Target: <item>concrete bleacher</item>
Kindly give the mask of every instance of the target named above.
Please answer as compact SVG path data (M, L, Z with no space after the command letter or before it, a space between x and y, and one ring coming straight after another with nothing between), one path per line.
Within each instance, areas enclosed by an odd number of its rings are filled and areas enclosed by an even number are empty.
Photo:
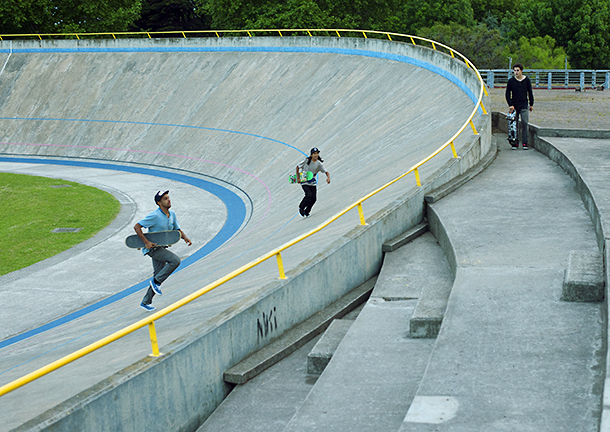
M609 142L601 139L558 140L539 137L535 140L540 151L511 151L502 134L498 132L499 150L496 160L470 182L430 205L427 213L431 231L401 247L402 257L386 254L379 279L367 303L331 355L331 359L319 377L307 373L307 356L317 352L310 345L244 385L236 388L198 432L220 430L319 431L483 431L498 430L533 431L606 431L607 425L601 420L605 357L604 341L605 309L601 302L565 301L562 297L566 279L584 280L592 288L599 287L601 261L593 218L606 222L602 211L592 218L581 201L581 192L567 173L541 153L549 145L574 165L588 192L602 198L607 183L596 172L604 166L606 157L593 161L586 155L589 147L599 153ZM439 282L416 276L427 273L434 276L445 273L452 290L437 339L415 339L409 336L409 322L418 300L419 290L432 288ZM454 262L443 270L442 259L421 259L421 255L430 257L439 252ZM456 268L454 281L450 267ZM391 298L383 294L392 291Z
M326 220L364 193L389 181L432 152L463 124L473 106L472 98L479 90L474 72L459 61L430 49L383 41L317 38L225 38L221 40L73 41L0 42L0 57L7 64L0 78L0 91L4 97L0 112L2 162L34 174L33 164L61 161L83 161L82 181L87 182L88 169L104 164L119 172L140 171L147 179L109 184L120 195L137 195L135 210L110 237L98 243L98 255L111 256L139 215L150 210L149 191L162 190L165 178L186 177L207 185L195 193L186 186L174 207L184 215L191 201L212 214L220 212L205 203L214 187L229 189L243 201L245 215L225 244L170 278L155 303L160 309ZM417 190L411 178L364 204L368 225L359 228L357 214L348 215L325 230L323 239L313 237L282 255L289 280L277 281L277 269L271 261L156 324L163 357L149 358L150 342L143 330L16 391L0 399L1 428L9 430L20 425L23 430L48 424L64 430L143 427L147 430L196 429L232 388L222 380L225 371L287 330L379 273L382 259L381 244L423 220L424 195L467 170L485 156L490 147L489 115L477 115L473 121L480 135L465 132L455 141L461 158L452 160L449 149L420 171L425 186ZM128 290L149 262L140 256L135 262L117 256L111 261L91 259L79 277L52 277L41 283L41 273L27 271L1 285L0 289L12 316L0 315L8 323L22 314L36 327ZM79 318L31 340L15 344L1 356L2 385L145 316L138 306L141 293L134 292L96 314ZM287 184L286 177L312 146L320 147L334 182L321 186L314 214L307 220L295 219L300 190ZM194 212L184 219L201 225L200 245L217 231ZM268 333L258 334L257 321L274 311L276 320ZM120 279L100 288L96 277L109 269ZM34 301L62 308L44 307L39 315L28 306ZM16 329L6 333L4 341L24 329ZM58 165L56 176L69 170ZM166 412L161 419L151 413Z

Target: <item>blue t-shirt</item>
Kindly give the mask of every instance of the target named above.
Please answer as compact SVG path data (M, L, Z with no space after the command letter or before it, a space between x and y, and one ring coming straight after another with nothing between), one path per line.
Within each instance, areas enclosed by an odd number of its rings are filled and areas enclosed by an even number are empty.
M172 230L178 230L180 229L175 212L169 208L169 217L165 215L161 209L157 208L158 209L150 213L143 219L138 222L142 227L149 229L148 232L152 232ZM142 247L143 254L147 254L150 250Z

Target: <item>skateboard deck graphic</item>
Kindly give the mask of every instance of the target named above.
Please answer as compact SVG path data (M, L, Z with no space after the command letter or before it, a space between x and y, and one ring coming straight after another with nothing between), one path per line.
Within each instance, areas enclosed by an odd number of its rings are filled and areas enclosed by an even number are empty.
M517 146L518 144L517 130L516 109L511 113L507 113L508 127L508 140L511 146Z
M312 179L313 179L313 173L309 171L305 172L300 172L299 174L301 183L302 182L308 181ZM294 184L298 183L297 182L296 178L296 174L294 174L289 176L289 183Z
M150 241L158 246L170 246L176 243L180 240L181 236L180 232L177 230L171 230L169 231L160 231L154 232L144 233L144 236ZM135 234L129 236L125 239L125 243L128 247L133 248L140 249L145 247L144 242L138 237L139 236Z

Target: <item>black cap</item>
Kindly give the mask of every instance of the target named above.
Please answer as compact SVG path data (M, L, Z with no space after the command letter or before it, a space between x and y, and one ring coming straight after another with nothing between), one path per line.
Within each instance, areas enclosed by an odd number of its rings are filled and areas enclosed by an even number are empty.
M169 192L169 190L165 190L167 191L158 191L155 196L155 203L158 203L164 195L168 194Z
M317 147L315 147L311 149L310 154L317 153L321 152L320 151Z

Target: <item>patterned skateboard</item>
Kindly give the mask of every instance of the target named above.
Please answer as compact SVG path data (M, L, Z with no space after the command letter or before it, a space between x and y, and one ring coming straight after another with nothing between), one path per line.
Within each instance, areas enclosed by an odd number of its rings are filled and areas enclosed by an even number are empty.
M516 111L517 110L513 110L513 112L507 114L508 126L508 140L511 146L516 147L518 146L517 128Z
M308 181L312 179L313 179L313 173L309 171L305 172L300 172L299 174L301 183L302 182ZM294 184L298 183L297 182L296 178L296 174L294 174L289 176L289 183Z

